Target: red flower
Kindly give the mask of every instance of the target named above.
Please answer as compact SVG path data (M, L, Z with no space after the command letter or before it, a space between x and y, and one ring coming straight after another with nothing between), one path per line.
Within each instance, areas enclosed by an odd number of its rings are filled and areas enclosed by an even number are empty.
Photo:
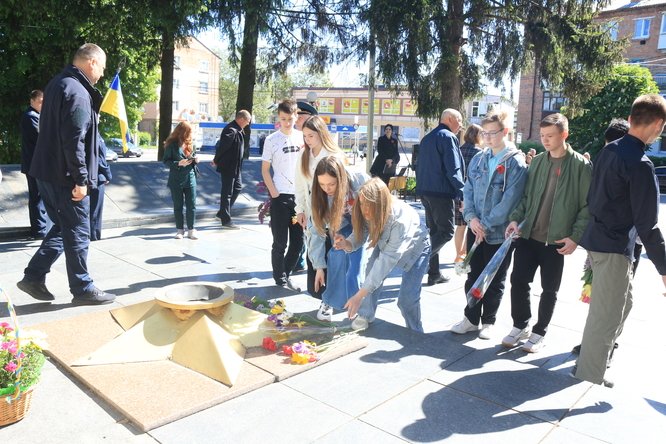
M498 174L504 174L506 167L503 165L501 164L497 166L496 170Z
M271 338L269 337L264 337L262 343L262 347L267 350L272 351L276 351L277 349L277 345L275 341Z
M556 171L556 176L559 177L561 173L561 168L558 167Z
M484 296L483 295L480 289L476 287L471 290L471 295L476 299L480 299Z
M282 351L285 355L290 356L291 356L293 352L291 346L283 345L282 347Z

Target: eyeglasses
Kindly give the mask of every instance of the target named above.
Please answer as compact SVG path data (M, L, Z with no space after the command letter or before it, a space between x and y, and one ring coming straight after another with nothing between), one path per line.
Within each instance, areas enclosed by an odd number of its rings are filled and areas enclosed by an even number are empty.
M499 130L490 132L485 131L481 131L480 133L482 137L491 137L496 135L499 133L503 132L503 128Z

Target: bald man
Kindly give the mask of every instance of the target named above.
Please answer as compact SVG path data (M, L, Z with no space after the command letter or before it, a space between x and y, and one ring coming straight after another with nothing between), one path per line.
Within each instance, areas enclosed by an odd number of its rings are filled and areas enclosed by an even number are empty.
M454 198L462 199L464 164L457 135L462 128L462 116L457 110L447 109L442 112L439 125L424 137L420 144L418 160L416 169L417 179L416 193L420 196L425 209L427 225L430 233L432 249L429 268L427 285L433 285L448 282L449 278L441 274L439 266L439 251L453 236L455 228L454 223Z
M29 174L35 178L49 216L54 224L24 271L24 277L16 286L37 300L50 301L56 299L45 285L46 276L57 259L64 251L70 292L73 296L72 304L94 305L114 302L115 296L98 289L88 273L87 258L90 239L90 201L88 190L98 187L98 115L103 97L94 86L104 74L106 55L98 45L88 43L78 48L72 63L50 81L45 90L40 121L40 132Z

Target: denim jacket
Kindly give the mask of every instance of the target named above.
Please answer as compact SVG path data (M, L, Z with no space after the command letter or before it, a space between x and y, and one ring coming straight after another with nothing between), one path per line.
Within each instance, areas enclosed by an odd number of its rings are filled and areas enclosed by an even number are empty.
M468 176L463 190L464 200L464 207L463 216L468 225L473 218L478 218L486 233L485 240L488 244L501 244L504 240L504 234L509 221L509 215L518 204L522 197L527 179L527 166L518 149L510 147L507 152L500 160L494 171L489 171L489 162L493 155L492 150L488 148L474 156L467 170Z
M405 270L409 270L424 251L426 247L430 245L430 240L427 227L421 221L417 212L407 204L394 198L392 204L391 212L375 249L379 249L379 254L373 251L373 256L377 255L376 260L366 270L366 277L362 287L371 293L381 286L384 280L394 268L399 267ZM368 230L365 226L360 241L356 241L353 234L346 238L352 244L352 252L363 246L368 237Z
M309 237L308 246L308 255L312 263L314 269L323 269L327 268L325 254L326 254L325 245L325 236L320 233L312 223L311 217L308 217L308 224ZM350 183L350 196L352 200L356 200L360 187L368 180L368 176L364 173L359 172L357 173L348 172ZM347 237L352 233L351 218L351 207L343 215L340 227L337 233ZM329 207L331 203L331 199L329 197ZM347 202L352 205L354 202Z

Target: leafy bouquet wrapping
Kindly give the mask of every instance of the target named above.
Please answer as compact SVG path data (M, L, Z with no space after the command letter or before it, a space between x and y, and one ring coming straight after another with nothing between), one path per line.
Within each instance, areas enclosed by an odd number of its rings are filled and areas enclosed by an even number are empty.
M506 256L510 250L513 240L518 237L519 229L506 239L495 253L466 295L468 307L472 308L484 297L485 293L492 282Z
M590 261L588 256L584 264L583 271L583 275L581 279L583 282L583 286L581 294L580 300L585 303L590 303L591 298L592 282L593 274Z
M470 262L474 253L480 242L476 241L473 245L470 250L466 255L464 261L455 263L454 267L457 275L464 275L468 274L471 270Z
M6 398L8 402L19 397L21 392L25 391L36 383L39 379L45 359L40 344L40 335L36 332L19 332L15 312L7 295L7 304L15 326L13 329L7 322L0 322L0 396L13 395Z

